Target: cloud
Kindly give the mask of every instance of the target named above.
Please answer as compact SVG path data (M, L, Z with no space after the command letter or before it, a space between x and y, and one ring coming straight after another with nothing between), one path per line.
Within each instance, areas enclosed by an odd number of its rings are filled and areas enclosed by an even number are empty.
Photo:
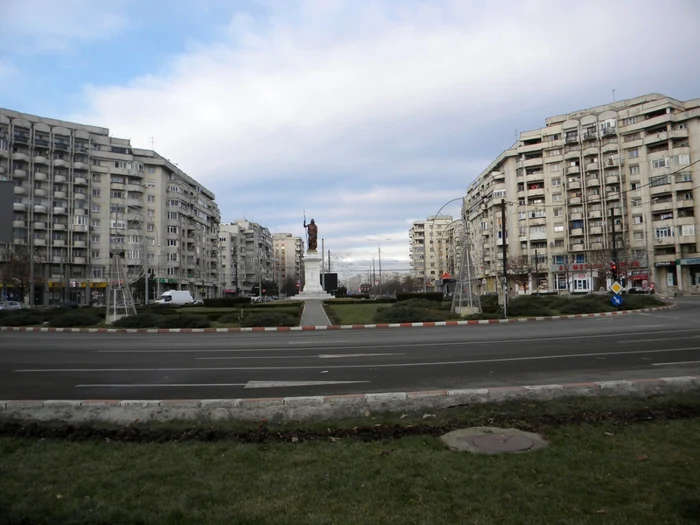
M63 0L59 2L48 0L23 0L21 1L4 1L2 7L3 37L0 41L0 50L24 55L38 53L53 54L68 51L74 44L109 38L117 34L127 26L127 19L123 11L126 7L128 0L111 0L107 2L96 2L92 0Z
M115 136L131 137L136 146L147 147L154 136L157 150L216 192L223 218L231 220L244 215L273 229L301 234L299 211L312 213L339 251L359 249L357 231L389 237L403 227L407 233L406 217L425 218L448 200L463 194L468 183L501 151L512 144L514 128L542 126L544 117L608 101L611 88L629 97L673 86L685 70L685 84L698 87L698 72L690 71L685 54L674 51L700 48L700 38L693 25L700 13L696 2L674 1L674 39L660 39L636 28L657 27L658 12L653 1L593 1L570 4L541 0L525 2L497 1L481 6L462 1L404 2L307 0L295 2L256 1L250 9L233 12L222 22L221 40L190 44L187 52L173 57L159 70L117 85L85 86L86 108L65 118L109 127ZM408 259L407 241L398 257Z

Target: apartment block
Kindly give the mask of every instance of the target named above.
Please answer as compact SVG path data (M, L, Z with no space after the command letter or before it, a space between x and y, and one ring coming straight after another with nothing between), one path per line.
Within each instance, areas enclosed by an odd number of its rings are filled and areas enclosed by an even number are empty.
M244 219L240 219L233 222L221 224L219 238L222 245L222 267L225 278L223 282L226 293L236 293L241 295L250 296L261 281L269 281L273 279L274 258L273 254L272 239L269 229L257 223Z
M103 303L109 278L111 256L118 253L124 260L129 281L136 283L148 273L156 283L150 299L168 289L190 290L195 298L216 296L220 286L218 240L220 214L212 193L156 152L132 147L129 140L111 137L107 128L66 122L0 109L0 180L14 181L13 245L0 253L5 268L11 258L24 254L27 261L34 260L34 304L52 304L62 300ZM3 272L6 295L13 280ZM135 296L143 299L144 290L134 289Z
M304 245L301 237L294 236L290 233L273 233L273 240L274 266L273 273L273 277L280 291L288 279L301 283Z
M461 226L461 221L456 221L452 216L444 215L428 216L425 221L414 221L409 231L409 246L411 275L415 278L421 279L425 284L425 288L429 291L435 291L439 289L443 275L448 272L451 276L456 275L459 267L459 233Z
M506 266L509 275L508 286L511 294L564 290L573 292L606 289L614 273L630 288L650 289L670 293L700 292L700 236L698 188L700 184L700 98L684 102L658 94L650 94L589 109L547 118L543 128L520 133L519 140L495 159L467 189L463 210L471 243L477 283L481 292L494 292L502 287L504 243L506 248Z

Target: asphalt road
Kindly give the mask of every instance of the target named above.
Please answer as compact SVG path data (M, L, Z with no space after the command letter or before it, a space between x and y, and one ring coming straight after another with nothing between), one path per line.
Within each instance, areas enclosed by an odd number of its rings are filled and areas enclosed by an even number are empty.
M676 309L614 317L498 325L304 332L272 332L217 334L120 334L0 332L0 399L204 399L276 397L483 387L693 375L700 375L700 298L681 298Z

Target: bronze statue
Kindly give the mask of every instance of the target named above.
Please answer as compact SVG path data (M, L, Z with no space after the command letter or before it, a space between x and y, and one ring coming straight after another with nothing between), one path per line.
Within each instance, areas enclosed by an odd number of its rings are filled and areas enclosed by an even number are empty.
M308 251L317 251L317 237L318 229L313 218L308 225L304 219L304 226L307 230Z

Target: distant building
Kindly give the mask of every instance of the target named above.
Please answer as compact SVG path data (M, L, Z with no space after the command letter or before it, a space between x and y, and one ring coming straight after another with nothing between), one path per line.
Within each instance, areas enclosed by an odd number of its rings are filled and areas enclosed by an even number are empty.
M272 239L269 229L257 223L242 219L229 223L221 223L219 240L222 244L222 267L225 276L224 287L228 294L239 292L242 295L250 295L260 281L270 281L273 277L274 260L272 243Z
M428 217L423 221L414 221L409 231L410 247L410 260L411 276L425 282L425 286L428 291L434 291L439 289L441 277L444 272L454 270L456 249L454 243L448 244L455 239L454 226L458 224L452 216L441 215Z
M293 236L291 233L274 233L272 237L273 241L274 264L273 273L273 277L280 291L288 279L292 279L295 283L300 281L302 273L302 258L304 247L302 238Z

